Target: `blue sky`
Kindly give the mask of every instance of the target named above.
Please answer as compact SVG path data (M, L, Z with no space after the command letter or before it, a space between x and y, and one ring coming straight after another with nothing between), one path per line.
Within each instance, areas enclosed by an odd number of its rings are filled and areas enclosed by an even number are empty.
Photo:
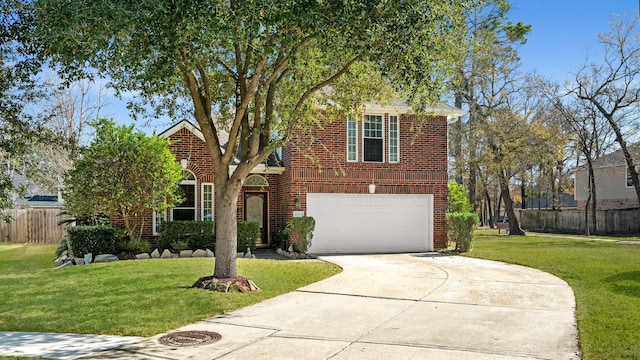
M572 75L583 65L587 56L594 61L600 59L602 55L597 38L597 34L610 31L609 20L613 14L621 15L629 18L638 12L640 0L511 0L512 8L508 19L513 22L521 21L532 26L532 30L528 37L527 43L518 49L525 70L536 70L541 76L561 82L572 79Z

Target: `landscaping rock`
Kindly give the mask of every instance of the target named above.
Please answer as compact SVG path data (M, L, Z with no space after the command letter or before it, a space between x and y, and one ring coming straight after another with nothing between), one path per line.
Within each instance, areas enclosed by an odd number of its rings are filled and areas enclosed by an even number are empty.
M88 254L84 254L84 259L83 257L84 263L85 264L90 264L92 261L93 257L92 253L86 253Z
M136 254L136 259L140 260L145 259L149 259L152 257L147 253L139 253L141 254Z
M209 276L198 279L192 286L194 288L198 288L220 292L237 291L241 292L256 291L260 291L260 288L255 283L248 279L241 277L219 279Z
M211 257L211 258L215 257L215 256L214 252L209 249L206 249L207 257Z
M200 258L207 257L207 252L205 250L199 249L195 251L194 251L192 255L192 257L196 258Z
M97 255L94 260L94 263L107 263L109 262L118 261L119 259L116 255L110 254L99 254L101 255Z
M160 258L160 254L157 248L151 253L151 258L158 259L156 258Z
M75 265L84 265L84 259L82 258L75 257L77 258L74 258Z
M167 249L166 249L162 252L161 257L163 259L167 259L172 257L171 254L171 252Z
M55 260L55 261L58 265L58 267L72 266L75 265L75 258L67 254Z
M180 253L179 257L182 258L188 258L192 257L193 251L194 250L181 250Z

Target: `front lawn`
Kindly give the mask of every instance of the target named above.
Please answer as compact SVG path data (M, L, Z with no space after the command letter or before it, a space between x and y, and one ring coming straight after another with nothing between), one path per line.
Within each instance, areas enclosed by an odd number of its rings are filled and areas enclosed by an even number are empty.
M73 333L148 336L160 333L262 301L336 274L341 270L333 264L316 261L285 261L252 259L238 259L238 272L256 283L263 291L247 293L218 293L189 288L198 278L213 273L214 259L162 259L130 261L122 261L106 264L95 264L55 269L54 257L57 245L27 245L11 248L6 244L0 244L0 324L0 331L66 332Z
M476 235L471 252L463 255L472 257L495 260L529 266L555 275L565 280L572 288L576 296L578 326L583 359L640 359L640 349L638 345L638 337L640 333L640 245L628 245L602 241L593 241L586 238L571 239L547 236L521 236L489 235L486 232ZM622 237L618 240L628 240Z

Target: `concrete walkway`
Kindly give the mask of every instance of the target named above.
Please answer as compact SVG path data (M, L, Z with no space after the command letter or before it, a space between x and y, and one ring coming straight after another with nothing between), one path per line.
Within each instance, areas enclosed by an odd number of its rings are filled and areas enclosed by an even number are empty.
M322 259L341 265L345 271L333 277L261 303L178 329L217 332L223 337L213 344L187 347L172 347L159 344L158 339L163 334L111 350L88 355L82 359L383 359L532 359L579 359L574 311L575 304L572 290L565 282L549 274L525 267L469 258L431 254L401 254L391 255L329 256Z

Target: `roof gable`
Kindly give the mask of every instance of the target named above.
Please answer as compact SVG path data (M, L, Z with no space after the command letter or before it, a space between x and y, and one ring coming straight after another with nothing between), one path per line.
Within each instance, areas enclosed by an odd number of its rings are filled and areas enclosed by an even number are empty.
M201 140L205 141L204 137L202 133L198 127L187 120L184 119L158 134L159 137L166 138L170 137L179 131L184 128L185 129L192 133Z
M626 166L626 161L623 153L621 149L618 150L600 157L594 160L593 163L594 168L602 168L614 166L618 166L622 165ZM631 156L637 164L640 159L640 142L626 146ZM586 165L582 165L583 168Z

